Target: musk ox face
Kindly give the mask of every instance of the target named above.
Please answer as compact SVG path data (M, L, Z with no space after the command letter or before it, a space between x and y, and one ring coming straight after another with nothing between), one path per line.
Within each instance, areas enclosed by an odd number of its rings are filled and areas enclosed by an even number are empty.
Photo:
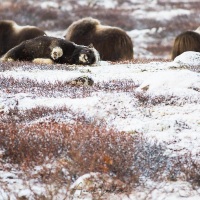
M61 47L59 47L57 46L53 48L50 54L52 59L55 60L56 60L61 57L63 56L63 51Z
M186 51L193 51L200 52L200 34L194 31L187 31L178 35L175 39L172 49L171 55L171 59L173 59L179 55Z
M101 60L114 61L118 61L129 60L133 59L133 44L131 39L127 34L126 32L119 28L115 27L108 26L102 25L101 24L97 19L94 19L90 17L73 22L70 26L69 26L66 32L65 39L74 42L79 45L86 45L86 46L92 43L99 53L100 55Z
M79 59L78 59L80 64L85 64L94 63L95 61L95 56L92 50L90 49L85 48L81 50L79 54Z
M44 31L37 27L33 26L21 26L11 20L0 20L0 56L1 56L7 52L7 51L16 46L22 42L36 37L46 35Z
M72 55L75 64L81 64L86 65L98 63L100 61L100 57L98 52L92 45L86 46L80 45L76 45L76 48L74 52L73 53L73 57Z
M99 56L98 52L93 48L95 47L78 45L72 42L63 40L63 39L52 37L45 36L41 36L30 40L27 40L21 43L7 52L1 59L1 61L13 61L17 60L22 61L32 61L36 63L43 63L47 64L47 63L51 64L55 63L64 64L74 64L91 65L97 63L99 60Z

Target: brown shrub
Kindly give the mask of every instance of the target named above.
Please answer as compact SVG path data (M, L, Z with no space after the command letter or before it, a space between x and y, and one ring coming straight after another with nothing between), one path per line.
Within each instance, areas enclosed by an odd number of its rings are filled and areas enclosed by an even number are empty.
M49 169L45 168L35 175L41 181L47 183L54 183L61 187L63 183L68 186L79 177L84 174L92 172L99 172L103 174L107 174L124 182L130 190L134 185L143 184L146 179L140 179L143 177L150 178L156 181L160 181L167 178L170 180L176 180L182 177L181 173L184 173L187 181L191 182L195 187L199 185L199 164L196 159L191 161L191 155L187 155L174 157L168 157L165 153L166 148L164 143L157 143L146 138L140 133L135 132L131 133L120 132L107 127L105 121L98 121L97 119L89 118L82 114L77 114L66 108L53 109L39 107L29 110L21 111L16 108L10 110L8 114L1 113L0 128L1 137L0 144L2 152L0 162L1 164L5 163L18 164L24 171L37 165L42 165L49 162L53 162L58 163L56 169ZM166 98L161 96L153 99L148 96L139 96L137 97L142 106L155 104L166 103ZM179 121L175 124L177 131L190 128L185 122ZM169 101L174 105L177 100L169 96ZM58 116L63 116L64 121L56 121ZM68 175L63 175L63 168L67 171ZM71 123L67 123L68 119Z

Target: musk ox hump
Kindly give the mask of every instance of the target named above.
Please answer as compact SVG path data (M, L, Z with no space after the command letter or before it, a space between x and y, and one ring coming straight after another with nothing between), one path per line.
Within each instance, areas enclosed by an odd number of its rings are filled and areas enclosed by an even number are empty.
M73 41L73 38L83 37L84 36L88 36L91 32L95 31L96 27L96 26L100 24L100 21L96 19L94 19L90 17L86 17L86 18L81 19L74 22L68 27L66 35L64 36L66 40L70 40Z
M21 26L19 25L15 22L11 20L0 20L0 56L1 56L7 52L9 50L15 46L26 40L32 39L36 37L46 35L44 31L37 27L33 26Z
M179 55L186 51L191 51L200 52L200 34L194 31L186 31L180 34L175 38L174 43L172 49L171 55L171 59L173 59Z

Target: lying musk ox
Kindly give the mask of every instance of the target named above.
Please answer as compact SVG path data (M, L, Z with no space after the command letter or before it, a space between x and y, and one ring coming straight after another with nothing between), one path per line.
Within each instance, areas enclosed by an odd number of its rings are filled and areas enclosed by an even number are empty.
M14 47L7 52L0 60L3 61L11 61L15 60L24 61L32 61L36 63L46 63L53 64L51 63L70 64L79 64L88 65L96 63L99 60L98 53L94 47L90 47L80 45L76 45L75 43L58 38L46 36L40 36L38 37L33 39L27 40Z
M87 17L74 22L70 25L66 31L65 39L68 40L75 42L77 44L84 45L88 45L92 43L99 53L100 55L101 60L112 61L118 61L129 60L133 59L133 44L131 39L127 34L126 32L119 28L115 27L107 26L103 25L96 19L90 18L92 17Z
M186 51L191 51L200 52L200 34L194 31L187 31L182 33L176 37L174 42L171 54L171 59L173 59L179 55Z
M40 36L45 35L45 32L42 30L34 26L20 26L13 21L9 20L0 20L0 56L1 56L7 52L9 50L15 46L19 44L23 41L34 38Z

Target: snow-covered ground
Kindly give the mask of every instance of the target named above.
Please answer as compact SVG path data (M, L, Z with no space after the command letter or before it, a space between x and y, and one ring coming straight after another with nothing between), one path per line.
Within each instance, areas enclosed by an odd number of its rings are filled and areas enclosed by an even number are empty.
M90 66L68 66L56 69L48 69L48 67L34 66L31 70L31 64L25 63L14 65L10 69L4 68L4 63L0 63L0 117L9 114L10 109L17 108L22 111L40 106L51 108L59 108L64 106L71 109L75 113L85 115L87 119L105 120L108 126L120 131L124 131L128 134L137 132L142 133L147 140L161 144L166 144L165 155L171 157L183 156L189 154L198 163L200 163L200 64L200 53L188 52L179 56L173 61L158 61L131 63L112 63L101 61L98 65ZM131 0L126 2L120 1L95 1L83 0L78 2L81 6L90 3L91 7L97 5L112 9L119 8L132 10L131 16L137 20L144 18L157 19L157 24L151 28L139 29L135 29L127 31L134 43L134 57L137 59L154 59L159 58L166 59L170 57L170 51L160 52L152 52L147 49L153 44L157 47L172 45L174 35L169 32L165 33L168 27L162 26L158 28L159 21L166 22L172 20L177 16L182 16L188 18L193 11L185 8L176 9L166 5L164 10L161 9L161 3L179 3L179 1L173 0L168 1L148 0ZM94 80L94 85L108 84L114 82L121 82L123 87L125 88L124 84L135 83L136 88L127 91L114 89L109 91L97 90L93 91L85 97L71 97L64 93L59 92L53 95L44 95L36 91L22 92L11 92L2 87L3 81L29 79L36 83L43 83L52 84L58 82L64 82L73 80L81 76L88 76ZM168 180L161 182L157 182L147 179L144 185L133 188L130 195L113 193L105 194L104 199L108 199L112 200L116 199L147 200L196 200L200 199L200 188L193 186L183 178L174 182ZM0 200L14 199L34 199L34 193L44 197L47 190L51 190L54 186L46 186L36 179L27 180L22 171L18 170L13 166L2 161L0 164ZM91 193L87 191L92 184L101 183L102 177L96 171L79 177L75 182L71 183L72 197L63 185L60 189L58 193L53 194L52 199L93 199ZM59 5L58 1L36 1L43 9L59 9ZM30 173L34 175L45 169L54 168L58 163L52 163L48 165L35 167ZM58 37L63 37L65 30L52 31L48 30L46 34ZM68 123L73 123L73 121L68 115L62 116L57 115L56 120ZM73 8L71 4L65 1L60 1L62 4L62 10L69 11ZM137 95L146 97L146 105L141 104L138 99ZM48 117L42 117L33 123L48 121ZM4 151L0 148L0 161L2 160ZM192 1L181 0L188 5ZM68 172L63 168L63 174L67 175ZM102 175L109 179L106 175Z
M73 98L56 96L52 97L42 96L29 93L23 93L11 94L6 92L5 89L0 91L0 111L5 113L17 105L19 110L24 110L40 106L55 108L66 106L73 110L76 113L81 113L90 118L94 118L98 120L104 119L110 127L115 127L117 130L131 132L139 132L144 133L145 137L161 143L164 142L168 144L165 153L166 155L171 156L184 155L190 151L193 156L200 154L200 74L198 73L199 67L198 62L200 53L188 52L179 56L172 62L152 62L141 64L125 63L127 64L113 64L103 61L94 66L78 66L71 71L59 70L40 70L39 68L26 70L24 66L8 70L1 70L0 77L9 78L11 77L16 80L27 78L39 83L44 82L50 83L69 81L81 76L88 76L94 80L94 84L100 84L104 82L130 80L134 81L138 87L135 89L136 93L144 94L153 98L158 98L162 96L166 98L163 102L155 105L151 104L145 107L138 104L135 96L130 92L117 92L119 91L109 92L97 91L92 93L89 97L83 98ZM153 194L148 193L152 188L152 184L147 182L147 187L142 194L140 188L132 193L129 199L181 199L181 197L189 197L186 199L197 199L200 190L193 190L188 182L172 183L168 182L164 183L159 183L156 187L154 182L155 190ZM27 188L21 185L21 181L17 179L17 172L8 172L1 170L1 183L10 184L14 194L17 190L19 196L24 192L32 193ZM0 197L6 197L5 190ZM11 183L9 178L5 178L13 176ZM197 160L200 161L198 155Z

